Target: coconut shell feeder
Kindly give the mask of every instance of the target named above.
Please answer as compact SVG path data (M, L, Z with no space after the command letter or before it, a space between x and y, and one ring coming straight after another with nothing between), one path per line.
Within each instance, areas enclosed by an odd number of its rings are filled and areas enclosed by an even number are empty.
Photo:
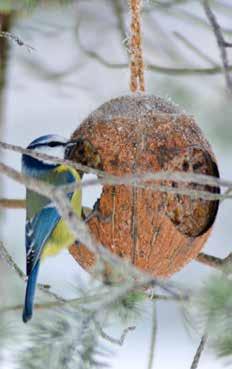
M183 113L179 107L163 99L143 94L144 88L144 71L141 41L141 32L139 8L139 0L131 1L132 20L131 25L131 76L130 87L132 92L141 92L143 93L124 96L108 101L88 116L75 131L72 136L78 143L70 154L70 159L74 161L119 177L138 175L142 176L146 173L156 173L162 171L204 174L219 177L216 160L211 148L192 116ZM102 193L94 208L98 212L86 221L93 237L112 252L123 258L128 260L140 269L157 276L167 277L184 267L187 263L196 258L209 236L218 210L218 202L178 193L179 187L188 190L208 191L215 194L219 192L219 188L187 182L183 183L167 180L155 184L169 186L173 191L164 191L146 187L140 188L128 184L114 185L103 185ZM78 248L74 245L70 247L70 252L80 265L90 271L94 266L97 258L82 243Z
M186 173L195 173L219 176L215 157L208 143L196 123L194 118L183 113L174 105L162 99L152 96L142 96L126 96L114 99L104 104L89 116L71 136L79 143L71 154L71 160L99 168L107 173L118 176L149 173L155 173L161 171L178 171ZM127 185L104 185L100 199L97 203L99 215L93 216L88 222L90 230L97 240L103 245L121 257L128 259L139 268L157 276L169 276L179 270L187 263L196 257L204 245L210 234L218 210L218 201L210 201L197 198L193 199L187 195L155 191L151 189L137 188ZM95 256L83 245L70 247L70 251L77 261L86 269L93 268L95 261ZM205 190L217 193L219 189L191 183L187 183L183 186L188 189ZM178 188L179 184L175 182L166 181L172 188Z

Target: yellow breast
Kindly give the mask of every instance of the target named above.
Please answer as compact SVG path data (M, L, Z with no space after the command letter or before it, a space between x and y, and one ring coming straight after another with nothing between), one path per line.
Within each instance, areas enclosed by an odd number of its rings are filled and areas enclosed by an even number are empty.
M67 248L73 244L75 240L74 235L70 232L69 228L62 218L54 229L45 245L40 259L44 260L48 256L53 256L59 253L63 249ZM81 193L81 189L77 189L73 194L71 201L71 205L78 217L81 217L82 205L81 200L82 202ZM61 171L65 171L69 170L75 177L77 181L81 180L79 175L73 168L62 165L55 170Z

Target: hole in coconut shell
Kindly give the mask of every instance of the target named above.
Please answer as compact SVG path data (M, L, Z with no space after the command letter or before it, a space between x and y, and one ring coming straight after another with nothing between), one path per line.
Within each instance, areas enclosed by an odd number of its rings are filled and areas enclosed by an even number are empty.
M210 201L199 198L193 199L190 196L170 193L166 195L166 213L167 215L179 231L189 237L197 237L202 235L207 232L214 222L218 211L219 201ZM167 171L169 166L174 171L183 171L187 173L192 173L205 174L217 177L220 177L216 163L212 159L207 152L195 147L188 150L188 155L179 154L175 156L172 161L168 163ZM213 194L220 193L220 188L192 183L170 183L171 187L178 189L178 188L192 190L207 191Z

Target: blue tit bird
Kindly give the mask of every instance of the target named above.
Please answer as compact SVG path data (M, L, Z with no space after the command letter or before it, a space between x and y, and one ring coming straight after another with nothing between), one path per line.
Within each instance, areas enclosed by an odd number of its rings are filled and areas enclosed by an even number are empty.
M32 318L34 298L38 273L41 261L47 257L55 255L64 248L68 248L71 244L75 242L75 238L51 201L47 198L33 191L27 189L26 194L26 268L26 272L28 277L23 314L23 322L26 322ZM72 183L81 180L81 176L72 166L56 164L51 162L33 158L27 155L22 155L22 172L26 175L42 180L50 184L59 186ZM67 157L69 152L76 143L58 136L52 135L47 135L38 138L31 142L27 148L51 155L63 159ZM76 191L67 195L76 214L81 218L81 190L77 189Z

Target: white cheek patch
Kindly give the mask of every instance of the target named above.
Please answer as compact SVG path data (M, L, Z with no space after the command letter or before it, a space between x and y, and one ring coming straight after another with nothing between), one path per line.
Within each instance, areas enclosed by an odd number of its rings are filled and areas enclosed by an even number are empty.
M34 150L48 155L53 156L60 159L64 159L65 151L65 146L61 145L53 147L45 146L40 146ZM54 164L50 161L48 160L38 159L42 162L46 164Z

